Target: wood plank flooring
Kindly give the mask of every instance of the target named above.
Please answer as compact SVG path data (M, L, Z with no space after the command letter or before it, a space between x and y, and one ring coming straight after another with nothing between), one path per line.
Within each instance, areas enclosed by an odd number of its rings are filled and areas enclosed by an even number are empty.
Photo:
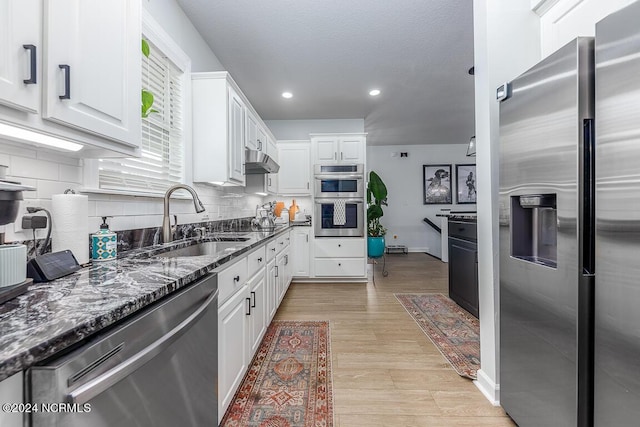
M365 284L330 284L292 283L276 315L277 320L330 320L331 332L335 422L336 427L392 427L511 426L515 425L500 407L492 406L470 380L458 376L392 294L399 293L437 292L447 294L448 265L423 253L387 255L388 278L383 277L380 264L375 266L375 286L371 279L373 265L369 265L369 282Z

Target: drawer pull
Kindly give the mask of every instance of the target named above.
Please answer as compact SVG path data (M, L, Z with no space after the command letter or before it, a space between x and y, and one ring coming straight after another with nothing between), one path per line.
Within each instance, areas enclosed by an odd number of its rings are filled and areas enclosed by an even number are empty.
M284 242L282 241L279 243L282 245L284 245Z
M258 263L259 262L262 262L264 260L262 259L264 258L261 257L257 258Z
M256 297L256 293L257 292L253 291L251 293L252 302L250 307L253 308L257 307L256 306L256 301L255 303Z
M238 276L240 275L236 276L233 278L234 282L239 282L240 280L240 276Z
M341 247L341 244L338 244L338 247Z
M248 311L244 314L248 315L251 315L251 299L247 297L246 299L247 303L247 309Z
M341 263L338 263L338 266L341 266Z
M276 248L271 248L271 249L274 253L276 250Z

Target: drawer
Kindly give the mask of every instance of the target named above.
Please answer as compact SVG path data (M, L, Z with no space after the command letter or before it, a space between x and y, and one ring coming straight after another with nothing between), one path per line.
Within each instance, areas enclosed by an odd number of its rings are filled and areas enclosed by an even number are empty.
M277 242L277 238L269 242L266 246L267 258L267 262L268 262L275 258L275 257L277 253L277 246L279 246Z
M248 261L248 276L249 278L253 277L256 273L266 265L266 250L265 245L257 250L248 255L247 259Z
M321 259L315 259L315 277L362 277L365 273L365 262L364 258L325 258Z
M289 236L288 233L284 234L277 238L276 243L277 250L276 252L278 253L282 251L289 243L288 238L289 240Z
M247 257L244 257L239 261L218 273L219 303L219 307L227 299L230 297L246 283L248 277L247 264Z
M356 257L361 258L365 256L365 240L361 238L315 238L315 258L333 258Z

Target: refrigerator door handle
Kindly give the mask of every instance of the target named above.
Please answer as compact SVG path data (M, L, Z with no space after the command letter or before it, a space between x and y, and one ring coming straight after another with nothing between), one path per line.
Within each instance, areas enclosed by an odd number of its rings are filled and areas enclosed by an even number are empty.
M582 258L583 273L588 274L593 274L595 269L595 150L594 123L594 119L583 119L583 142L584 146L583 171L583 249Z

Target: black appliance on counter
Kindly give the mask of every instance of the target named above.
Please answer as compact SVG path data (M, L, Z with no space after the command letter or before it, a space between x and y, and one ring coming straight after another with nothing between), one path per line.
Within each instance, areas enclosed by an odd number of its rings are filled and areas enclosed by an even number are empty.
M478 278L477 233L477 221L475 216L469 215L450 215L448 221L449 283L449 297L477 318L479 315Z

